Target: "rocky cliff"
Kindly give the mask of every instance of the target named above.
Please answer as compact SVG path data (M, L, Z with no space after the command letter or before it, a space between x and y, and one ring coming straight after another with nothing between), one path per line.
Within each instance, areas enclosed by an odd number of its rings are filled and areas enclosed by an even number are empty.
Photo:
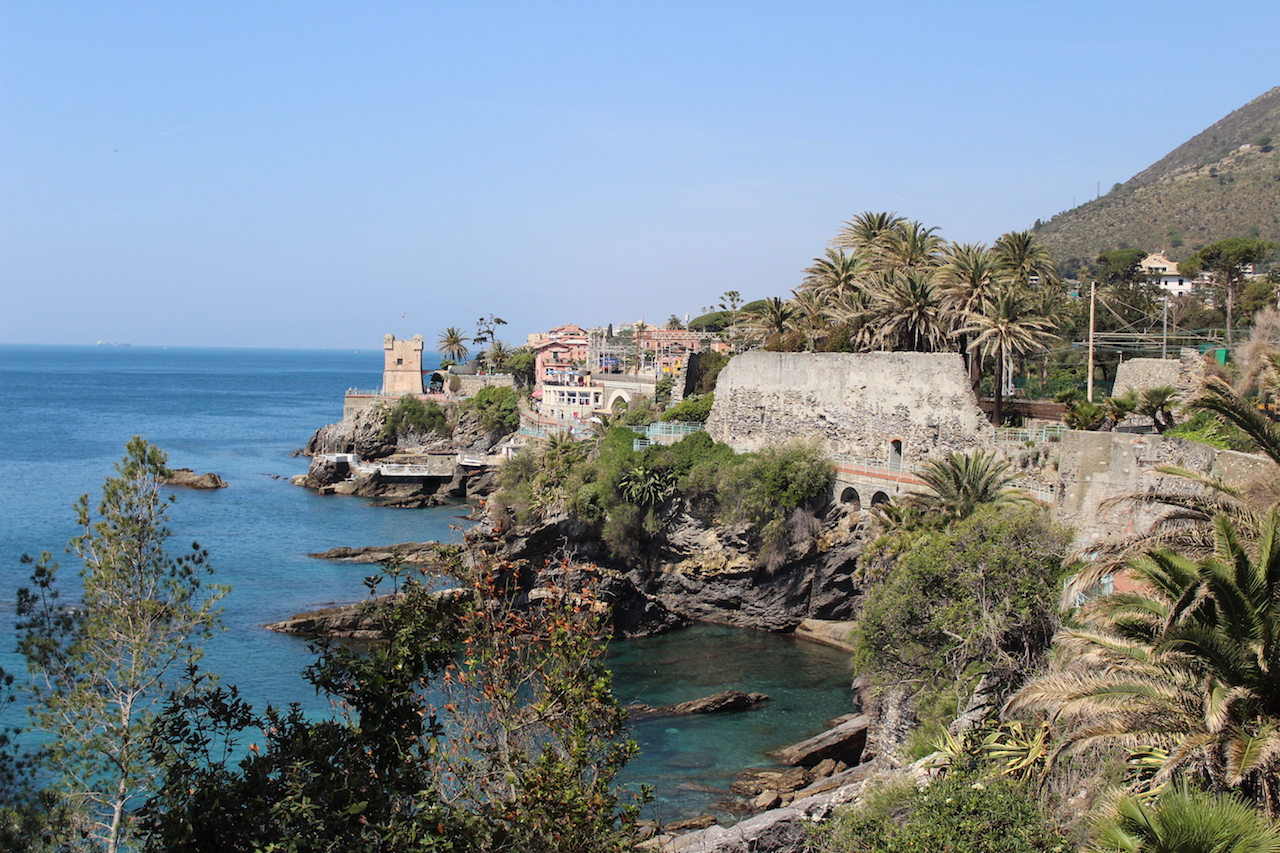
M502 563L529 567L528 584L534 586L555 582L555 572L563 560L596 564L610 581L606 598L614 605L615 627L620 636L644 636L697 620L769 631L794 631L805 619L848 620L856 611L861 593L853 575L862 546L861 513L843 505L833 505L822 519L817 536L798 536L779 565L771 570L761 567L757 550L742 527L711 525L678 500L672 502L660 532L646 544L640 559L625 564L610 557L596 527L561 516L532 526L513 526L505 519L489 516L466 535L473 557L492 556Z
M388 410L376 405L360 409L336 423L321 427L297 454L313 457L308 474L294 478L294 484L334 494L381 498L385 506L418 507L486 495L492 490L494 470L488 465L462 465L458 460L462 457L488 458L511 433L484 428L477 413L455 407L450 411L452 432L449 436L412 431L396 436L384 435ZM419 466L432 469L430 474L412 478L384 476L378 472L353 472L347 465L327 457L333 454L355 454L360 460ZM448 462L441 467L442 457Z

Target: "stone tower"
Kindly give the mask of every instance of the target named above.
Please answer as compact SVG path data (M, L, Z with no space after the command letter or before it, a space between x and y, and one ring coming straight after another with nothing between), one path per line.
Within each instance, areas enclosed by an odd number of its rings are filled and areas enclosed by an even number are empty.
M393 334L386 334L384 338L384 371L382 394L388 396L400 396L406 394L422 394L424 390L422 382L422 359L424 340L421 335L415 335L409 340L397 340Z

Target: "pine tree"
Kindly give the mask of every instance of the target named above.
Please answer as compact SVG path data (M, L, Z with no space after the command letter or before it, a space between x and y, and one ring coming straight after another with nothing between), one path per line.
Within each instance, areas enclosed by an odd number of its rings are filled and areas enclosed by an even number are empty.
M106 479L95 519L86 494L75 505L82 534L71 540L68 550L82 561L83 590L78 603L64 603L56 563L47 551L36 561L25 555L23 561L33 565L30 587L18 591L19 645L31 675L31 720L48 735L44 762L69 804L75 808L82 825L69 828L98 840L109 853L119 850L128 828L130 799L150 790L156 772L146 758L145 738L161 701L182 684L182 673L202 656L202 644L218 626L219 602L228 588L208 583L207 553L194 543L190 552L176 557L166 552L168 499L160 491L168 472L165 452L135 436L129 443L114 476Z

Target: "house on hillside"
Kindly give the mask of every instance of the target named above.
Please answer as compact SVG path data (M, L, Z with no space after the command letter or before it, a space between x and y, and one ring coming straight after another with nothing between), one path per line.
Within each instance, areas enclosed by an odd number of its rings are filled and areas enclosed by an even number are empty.
M1156 281L1172 296L1182 296L1191 293L1197 280L1182 275L1179 271L1177 263L1170 260L1161 252L1156 252L1148 255L1141 260L1140 266L1152 280Z

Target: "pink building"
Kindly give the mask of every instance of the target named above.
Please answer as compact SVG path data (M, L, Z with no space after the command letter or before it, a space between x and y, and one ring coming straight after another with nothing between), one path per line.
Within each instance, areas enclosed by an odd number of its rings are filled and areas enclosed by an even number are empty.
M538 340L529 341L536 354L535 369L535 381L541 384L585 385L584 367L588 351L588 336L585 330L575 324L570 323L554 328L544 335L538 335Z
M659 374L676 372L680 363L687 353L707 351L727 352L731 349L728 343L711 334L681 329L648 328L638 334L641 347L651 355L654 371Z

